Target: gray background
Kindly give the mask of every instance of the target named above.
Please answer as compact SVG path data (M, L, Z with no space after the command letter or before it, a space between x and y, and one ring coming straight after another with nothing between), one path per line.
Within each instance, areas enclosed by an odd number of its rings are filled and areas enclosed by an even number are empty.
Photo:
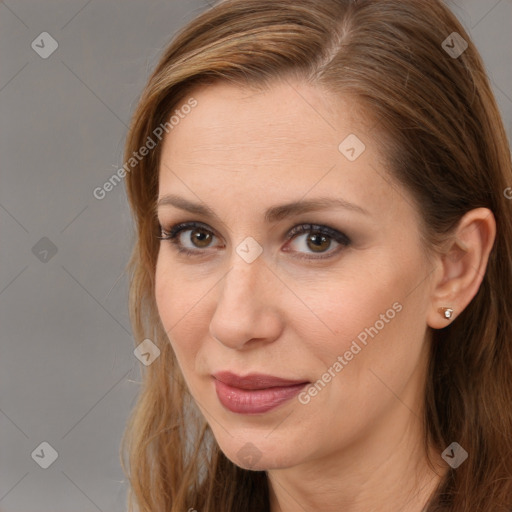
M133 230L123 184L119 185L100 202L91 193L123 165L122 152L128 121L149 73L163 48L178 28L209 6L207 0L43 0L10 0L0 3L0 224L1 228L0 301L1 354L0 361L0 512L124 511L127 486L118 459L119 442L140 381L139 361L135 358L127 307L127 278L123 273L133 241ZM510 136L512 132L512 0L460 0L450 3L482 53ZM41 468L30 455L45 440L58 452L58 457L48 469ZM43 60L30 45L43 32L47 32L59 43L56 52Z

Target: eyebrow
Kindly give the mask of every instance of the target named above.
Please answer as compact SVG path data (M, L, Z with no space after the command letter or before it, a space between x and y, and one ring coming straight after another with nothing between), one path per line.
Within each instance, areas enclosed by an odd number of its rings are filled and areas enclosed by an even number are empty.
M277 222L289 217L303 213L337 207L346 209L369 216L369 212L360 206L346 201L340 198L322 197L313 199L296 201L281 205L269 207L265 212L264 218L267 223ZM161 196L157 203L157 208L164 206L172 206L195 214L213 218L220 222L218 215L210 208L206 205L199 203L192 202L182 197L171 194Z

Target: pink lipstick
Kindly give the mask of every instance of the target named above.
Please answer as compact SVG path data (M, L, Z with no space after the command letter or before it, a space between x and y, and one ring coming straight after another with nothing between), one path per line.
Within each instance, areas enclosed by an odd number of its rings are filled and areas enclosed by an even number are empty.
M261 414L273 409L297 395L309 381L299 380L292 380L261 374L252 374L241 377L230 372L219 372L213 375L217 395L222 405L231 412L242 414Z

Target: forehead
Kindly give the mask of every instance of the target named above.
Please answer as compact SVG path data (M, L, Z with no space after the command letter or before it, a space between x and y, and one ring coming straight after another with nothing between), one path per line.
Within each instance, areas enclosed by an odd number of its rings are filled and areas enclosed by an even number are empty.
M362 110L354 100L343 98L324 89L291 82L277 82L268 89L260 90L238 87L224 82L193 89L186 98L194 97L198 103L189 115L185 116L166 139L165 144L176 158L199 161L205 155L220 161L228 153L231 159L236 153L241 161L248 155L266 159L285 159L289 160L314 159L319 151L339 157L338 145L350 132L363 132L367 121ZM251 165L247 159L244 165Z
M382 157L369 129L372 121L352 97L336 95L323 89L304 84L280 82L266 90L255 90L222 83L196 88L184 98L183 106L192 96L198 103L187 115L182 115L180 121L165 138L161 157L159 177L159 195L180 193L192 201L199 199L207 203L228 204L249 209L249 203L257 203L262 210L267 205L299 200L306 196L339 196L368 210L390 207L398 198L396 192L382 176L387 174ZM347 153L353 146L357 158L352 158L354 151Z

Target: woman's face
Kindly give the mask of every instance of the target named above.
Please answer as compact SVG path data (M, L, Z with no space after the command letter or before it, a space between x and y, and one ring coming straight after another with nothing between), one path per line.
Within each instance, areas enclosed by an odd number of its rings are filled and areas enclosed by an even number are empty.
M164 141L160 165L158 218L166 236L178 223L189 223L172 240L161 240L156 271L156 297L159 313L192 396L209 423L223 452L236 464L256 470L296 466L366 445L382 451L409 427L419 428L427 356L426 319L430 304L432 268L421 245L419 218L410 195L389 176L374 138L377 130L349 97L336 97L322 89L298 83L278 83L265 93L220 83L192 91L198 105L177 123Z

